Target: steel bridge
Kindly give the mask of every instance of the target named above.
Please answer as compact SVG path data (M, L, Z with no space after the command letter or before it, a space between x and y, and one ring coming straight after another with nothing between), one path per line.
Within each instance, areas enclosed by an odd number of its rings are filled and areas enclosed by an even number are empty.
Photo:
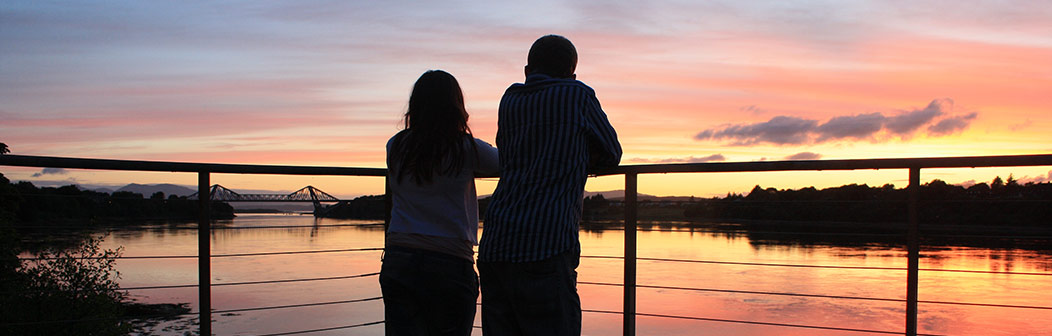
M341 200L321 190L309 185L289 194L244 194L236 192L218 184L210 186L210 199L214 201L235 202L311 202L315 203L326 202L339 202ZM196 201L200 195L196 192L187 197Z
M241 194L215 183L209 189L210 198L212 201L235 202L312 202L315 216L323 216L334 208L346 203L327 193L321 190L309 185L289 194ZM194 200L199 200L199 191L187 197ZM336 204L326 206L322 202L335 202Z

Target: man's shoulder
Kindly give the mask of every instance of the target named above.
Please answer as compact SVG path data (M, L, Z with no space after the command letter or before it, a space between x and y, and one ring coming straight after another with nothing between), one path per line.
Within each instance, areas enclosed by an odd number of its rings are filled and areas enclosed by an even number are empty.
M595 94L594 89L579 80L573 79L560 79L551 78L537 81L529 81L525 83L516 83L511 85L507 90L509 92L524 92L556 89L563 90L567 92L582 92L586 94L593 95Z

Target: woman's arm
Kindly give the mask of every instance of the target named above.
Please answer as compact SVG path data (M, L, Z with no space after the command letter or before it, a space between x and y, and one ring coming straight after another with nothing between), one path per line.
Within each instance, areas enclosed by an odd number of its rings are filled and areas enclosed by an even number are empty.
M499 157L497 148L482 140L475 138L476 148L477 165L475 171L476 175L491 176L499 174Z

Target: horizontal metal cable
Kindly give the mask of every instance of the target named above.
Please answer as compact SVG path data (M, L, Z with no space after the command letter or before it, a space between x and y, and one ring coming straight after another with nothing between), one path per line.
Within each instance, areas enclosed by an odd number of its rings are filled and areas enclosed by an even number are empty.
M998 271L967 270L949 269L940 269L922 268L918 271L940 272L961 273L990 274L1018 275L1045 276L1052 276L1052 273L1026 272Z
M308 228L312 229L317 228L326 228L349 227L373 227L386 225L383 223L370 223L368 224L337 224L315 225L285 225L263 226L247 226L225 227L212 227L211 230L229 230L252 229L274 229L297 228ZM196 230L196 227L192 228Z
M840 299L868 300L875 301L906 302L905 299L874 298L870 297L836 296L832 295L806 294L778 292L747 291L741 290L711 289L683 287L648 285L635 285L638 288L661 289L714 292L745 294L768 295L806 297ZM623 287L623 284L594 282L580 282L579 280L578 284L590 285L607 286Z
M331 250L322 250L300 251L274 252L251 253L216 255L211 255L212 258L233 257L258 256L273 255L280 255L303 254L323 253L346 252L376 251L381 251L385 249L381 247L375 247L373 248L343 249Z
M262 334L258 336L269 336L292 335L325 331L338 330L354 328L367 326L381 324L385 323L385 321L374 321L376 322L363 323L361 324L345 326L316 329L306 330L290 332L267 334Z
M804 199L792 200L747 200L703 199L691 201L669 201L657 199L637 199L637 204L644 205L655 205L670 204L685 205L721 203L728 204L737 207L752 207L761 206L767 204L852 204L885 203L907 204L910 201L906 199L869 199L865 200L833 199L809 200ZM1052 200L1040 199L920 199L919 202L924 203L1052 203ZM611 202L624 202L622 201L607 200ZM895 191L907 191L904 189L898 189Z
M210 314L218 314L253 311L281 309L319 306L340 304L357 303L379 300L383 297L371 297L373 298L358 299L337 301L287 305L246 308L222 310L212 310ZM156 315L150 317L162 317L185 316L196 316L200 315L200 312L193 312L189 313L170 314L162 315Z
M1038 199L994 199L984 200L980 199L966 200L951 200L942 199L944 200L934 199L921 199L917 200L923 205L925 203L1052 203L1052 200Z
M856 237L883 237L896 238L901 237L905 240L905 234L887 233L842 233L820 232L786 231L725 230L711 229L679 228L655 228L639 227L636 231L645 232L671 232L694 233L745 234L774 234L802 236L833 236ZM162 230L166 231L185 230L197 230L197 226L161 227L113 227L69 226L11 226L16 229L84 230L83 229L114 231L151 231ZM356 227L375 227L384 226L383 222L373 224L337 224L315 225L259 226L211 227L212 231L229 230L278 229L293 229L308 228L312 229L325 228ZM989 239L1029 240L1052 240L1052 236L1046 235L977 235L943 234L931 233L933 234L922 234L921 239L936 238L966 238ZM586 224L581 227L585 230L593 230L598 229L612 231L621 231L626 230L621 226L606 226L590 227Z
M770 295L801 297L826 298L835 299L846 299L876 301L897 302L907 302L907 299L898 299L845 296L776 292L751 291L720 289L714 289L683 287L648 285L636 285L637 288L662 289L692 291L699 291L743 294ZM1052 306L1039 306L1017 305L982 303L920 300L917 303L977 306L986 307L1052 310ZM579 284L590 285L624 287L624 284L612 283L589 282L576 282Z
M133 287L121 288L117 290L123 290L127 291L132 290L140 290L163 289L167 289L190 288L195 288L200 287L196 284L187 284L185 285L172 285L150 286ZM215 284L212 285L215 286Z
M646 232L668 232L701 233L746 234L774 234L797 235L834 236L862 236L885 237L904 237L906 233L852 233L789 231L780 231L732 230L686 228L654 228L645 226L637 228L637 231ZM109 226L105 227L85 226L10 226L16 229L54 229L71 230L86 229L120 231L185 230L197 230L197 225L191 226L165 227L115 227ZM211 227L211 230L271 229L310 228L367 227L383 226L383 223L372 223L368 224L337 224L315 225L286 225L262 226ZM975 238L992 239L1043 240L1052 239L1051 235L982 235L932 234L923 234L921 238ZM582 227L583 230L599 229L614 231L624 231L624 226L611 226L599 225L594 228L585 223ZM479 228L484 228L480 224Z
M103 193L99 195L70 195L46 193L21 193L19 194L25 198L69 198L88 199L111 200L128 200L149 201L153 201L154 199L147 195L139 194L144 197L118 196L112 196L112 193ZM196 201L189 199L178 199L178 201ZM165 198L164 199L160 199L160 201L169 201L169 199ZM42 187L46 189L50 187Z
M741 229L735 230L704 229L688 228L652 228L644 226L642 227L637 227L637 231L644 232L671 232L694 233L749 234L771 234L794 235L829 236L852 236L893 237L900 237L905 238L905 232L901 233L853 233L789 231L761 231ZM969 238L1031 240L1045 240L1052 239L1052 236L1044 235L961 235L936 234L932 233L930 234L922 234L921 238L935 238L954 237ZM621 231L625 230L623 226L599 226L598 229L614 231ZM581 226L583 230L593 229L586 224Z
M374 273L370 273L354 275L330 277L293 279L276 280L232 283L223 283L211 284L212 287L223 286L249 285L262 284L284 283L335 280L349 279L373 276L379 275L379 273L375 272ZM196 284L188 284L186 285L147 286L139 287L118 288L121 290L136 290L159 289L190 288L196 288L200 286Z
M213 310L211 314L218 314L240 312L255 311L266 310L281 309L296 308L329 305L355 303L373 301L382 299L382 297L373 297L371 298L348 300L311 303L288 305L271 306L247 308L222 310Z
M385 248L379 247L374 248L341 249L333 250L320 250L298 251L268 252L253 253L233 254L213 255L209 256L212 258L235 257L255 256L278 255L306 254L325 253L350 252L381 251ZM170 256L125 256L117 257L114 259L177 259L200 258L196 255L172 255ZM27 261L54 260L59 258L20 258L20 260ZM87 257L83 258L73 258L77 260L86 260L109 259L102 257Z
M318 281L350 279L374 276L380 275L375 272L374 273L370 273L354 275L316 278L288 279L280 280L260 281L248 282L226 283L211 284L212 287L225 286L248 285L281 283L304 282ZM168 289L191 288L196 288L201 287L197 284L185 284L181 285L167 285L155 286L125 287L116 289L125 291L136 290ZM4 295L12 295L19 292L9 292ZM21 291L25 292L29 291Z
M642 261L675 262L688 263L720 264L731 265L758 266L787 267L814 268L843 269L874 270L886 270L905 271L907 268L880 267L858 266L841 266L819 265L787 264L765 263L740 262L722 261L697 260L683 259L655 258L641 258L636 259ZM614 259L624 259L624 257L616 256L581 256L581 258Z
M715 322L736 323L740 324L761 325L783 327L788 327L825 330L842 331L881 334L901 335L902 332L887 331L864 329L846 328L821 326L768 322L723 319L683 316L662 314L640 313L635 313L636 316L680 319ZM623 312L616 311L596 310L588 310L582 309L582 312L608 314L612 314L623 315ZM945 336L936 334L917 334L923 336Z
M184 316L190 316L197 315L197 313L171 313L167 314L147 315L142 316L120 317L115 316L111 317L91 318L64 320L36 321L22 322L0 323L0 326L24 326L35 325L56 324L75 323L88 322L109 321L124 320L122 321L158 318L162 318Z
M918 303L936 304L953 305L958 305L977 306L984 307L1007 308L1033 309L1046 310L1052 310L1052 306L1037 306L1015 305L980 303L959 302L941 301L935 301L919 300Z
M198 316L201 312L191 312L189 313L163 314L145 316L125 317L112 317L85 319L61 320L22 322L2 323L0 326L23 326L34 325L55 324L70 323L91 322L111 320L138 320L152 318L187 316ZM373 297L371 298L325 302L301 304L259 307L223 310L213 310L210 314L217 314L252 311L294 308L341 304L358 303L379 300L383 297Z
M844 233L822 232L787 231L726 230L686 228L655 228L639 227L636 231L645 232L670 232L695 233L739 234L743 235L754 234L767 234L799 236L885 237L905 239L905 233ZM84 229L114 231L156 231L197 230L197 226L161 227L100 227L68 226L12 226L12 228L23 229L80 230ZM261 226L212 227L212 231L229 230L282 229L313 229L351 227L379 227L384 225L382 222L372 224L348 224ZM1026 240L1052 240L1052 236L1046 235L978 235L944 234L931 233L933 234L922 234L921 239L940 238L965 238L988 239ZM609 226L589 227L586 223L581 230L593 230L598 229L612 231L621 231L626 230L621 226ZM479 228L484 228L480 224Z
M122 318L116 317L106 317L104 318L78 319L68 320L61 320L39 321L16 322L12 322L0 323L0 326L30 326L34 325L57 324L89 322L107 321L114 320L119 320ZM173 316L179 316L177 315L170 315Z
M1017 235L981 235L975 234L971 235L957 234L922 234L921 238L968 238L991 239L1002 239L1025 240L1048 240L1052 239L1052 236L1042 235L1023 236Z
M679 259L659 258L637 258L637 260L644 261L672 262L693 263L717 264L732 265L757 266L786 267L813 268L840 269L873 270L907 271L907 268L888 267L854 266L811 265L795 264L760 263L742 262ZM967 270L922 268L918 271L943 272L970 273L987 274L1024 275L1052 276L1052 273L1022 272L998 271ZM581 256L581 258L610 259L624 259L624 257L616 256Z
M161 230L197 230L196 226L162 227L133 227L91 226L57 226L43 225L39 226L23 225L17 225L8 227L18 229L25 229L30 230L34 229L49 230L67 230L71 231L80 230L115 231L138 231Z
M905 237L905 233L898 234L894 233L846 233L824 232L785 231L763 231L741 230L696 229L692 228L658 228L638 227L636 231L645 232L671 232L694 233L711 233L734 234L773 234L796 235L836 236L862 236L885 237ZM625 230L623 226L611 226L613 227L599 226L602 230L621 231ZM582 225L582 230L587 230L591 228L587 225Z

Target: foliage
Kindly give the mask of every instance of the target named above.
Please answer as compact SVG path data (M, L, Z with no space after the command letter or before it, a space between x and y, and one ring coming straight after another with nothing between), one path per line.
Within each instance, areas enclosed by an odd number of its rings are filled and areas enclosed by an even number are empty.
M121 254L121 250L101 250L99 246L100 241L90 238L78 247L71 249L50 248L38 254L40 261L19 261L15 255L15 242L9 234L3 246L3 275L0 288L5 293L0 301L0 334L9 335L126 335L131 327L120 319L124 312L121 303L125 296L120 290L116 281L119 275L115 268L115 260Z
M146 305L123 302L127 295L120 291L116 281L120 275L114 265L122 250L100 250L100 241L92 238L68 240L49 238L45 244L23 244L13 223L27 217L50 220L59 219L83 219L88 216L109 215L127 215L136 210L138 214L151 216L165 212L160 210L189 212L196 215L197 202L176 197L165 200L162 195L156 195L147 201L137 194L118 194L116 198L108 194L80 190L72 186L57 188L37 188L28 183L12 184L0 173L0 294L0 335L126 335L133 331L133 323L141 323L146 317L166 313L186 313L188 308L179 306L162 311L155 305ZM33 253L37 260L19 260L19 253ZM175 208L173 204L182 204L186 209ZM131 321L124 317L137 317ZM144 207L145 211L134 209Z
M585 197L583 201L583 206L586 208L603 208L609 206L610 202L601 194L596 194L589 197Z
M17 190L10 184L8 179L2 174L0 174L0 224L5 225L9 223L13 223L20 204L23 201Z
M595 195L583 198L582 207L582 219L588 220L592 220L600 218L604 216L623 216L623 211L619 208L615 209L611 209L610 205L610 201L606 199L602 194L595 194Z
M810 187L798 189L779 189L756 186L747 194L728 193L725 197L684 201L639 201L639 219L658 219L749 220L765 221L894 223L907 221L909 191L890 184L874 187L863 184L850 184L841 186L821 189ZM1022 185L1010 175L1007 180L997 177L990 184L980 183L967 187L952 185L937 179L919 187L919 218L923 223L952 225L1049 227L1052 214L1052 183L1029 183ZM383 218L383 194L363 197L331 207L324 217L372 219ZM583 199L582 219L587 220L616 220L623 217L623 202L619 199L606 199L600 193ZM491 198L481 198L479 202L480 217L484 218Z
M10 153L10 151L8 147L5 143L0 143L0 155Z
M689 217L717 219L870 222L902 222L906 220L908 193L906 189L898 189L889 184L880 187L853 184L819 190L812 187L795 190L779 190L757 186L744 197L731 197L701 201L686 207L685 215ZM998 177L989 184L981 183L967 187L948 184L940 180L934 180L919 187L919 218L923 223L958 225L1028 226L1048 225L1047 218L1052 217L1052 184L1046 183L1020 185L1014 178L1010 177L1006 181Z
M383 195L365 195L349 201L343 201L323 209L317 210L320 217L333 218L375 219L383 219L386 207L385 203L385 199Z
M0 204L10 204L10 209L0 207L0 215L4 215L6 211L21 223L49 224L58 221L72 220L77 221L114 218L127 219L194 219L198 217L199 206L198 201L174 195L165 198L163 193L156 193L148 199L137 193L119 191L111 194L81 189L73 185L64 186L56 188L48 187L38 188L31 183L23 181L13 184L3 178L0 182ZM233 208L227 203L214 201L211 207L213 219L228 219L234 217ZM3 202L10 198L13 202Z

